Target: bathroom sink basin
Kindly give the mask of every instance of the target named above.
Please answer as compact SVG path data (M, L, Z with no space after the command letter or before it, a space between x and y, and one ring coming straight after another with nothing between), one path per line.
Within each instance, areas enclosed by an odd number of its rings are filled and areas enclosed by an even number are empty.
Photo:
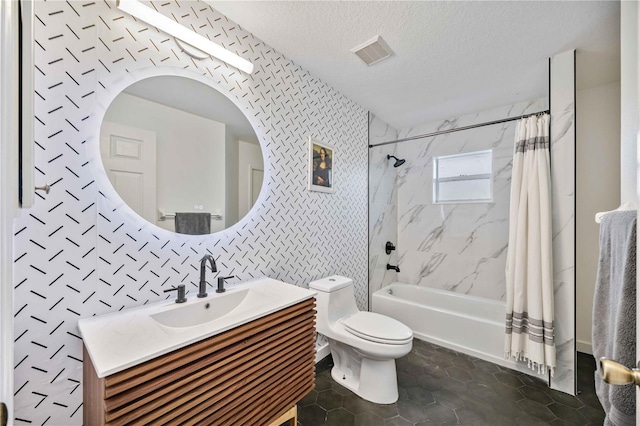
M250 289L245 289L238 291L224 294L218 297L210 299L206 299L196 303L182 305L178 305L171 309L150 315L152 319L161 325L168 327L177 328L191 327L201 325L220 318L228 314L238 307L247 299Z
M315 292L266 277L234 285L224 293L210 293L207 297L200 299L191 294L187 294L187 302L178 304L171 299L97 316L87 317L78 321L78 328L98 377L105 377L154 358L242 325L315 296Z

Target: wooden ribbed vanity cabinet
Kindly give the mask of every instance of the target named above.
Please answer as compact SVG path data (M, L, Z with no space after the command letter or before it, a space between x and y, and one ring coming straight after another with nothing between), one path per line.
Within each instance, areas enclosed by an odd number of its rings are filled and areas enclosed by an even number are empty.
M101 425L162 424L205 425L267 425L314 388L315 368L315 299L311 298L292 306L104 378L98 378L86 350L84 354L84 424L88 426Z

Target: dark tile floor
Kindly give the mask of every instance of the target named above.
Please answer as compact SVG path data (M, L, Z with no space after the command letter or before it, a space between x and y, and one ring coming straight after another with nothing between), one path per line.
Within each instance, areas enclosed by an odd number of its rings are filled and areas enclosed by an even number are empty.
M342 426L391 426L449 424L472 425L603 425L604 414L594 391L593 373L596 364L590 355L578 354L578 382L579 396L575 397L549 389L542 380L470 356L415 339L411 353L397 361L399 389L399 401L389 405L378 405L365 401L335 382L330 375L332 365L331 356L317 364L316 389L309 393L298 405L298 425L303 426L331 425Z

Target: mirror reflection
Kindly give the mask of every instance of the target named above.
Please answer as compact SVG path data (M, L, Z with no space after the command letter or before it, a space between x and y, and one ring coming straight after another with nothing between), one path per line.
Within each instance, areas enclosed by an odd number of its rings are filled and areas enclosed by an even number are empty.
M220 231L231 226L247 214L257 199L262 186L264 169L261 149L255 132L244 114L225 96L213 88L196 80L175 76L160 76L141 80L131 85L117 96L106 111L100 130L100 148L103 165L111 183L125 203L145 220L170 231L186 234L206 234Z

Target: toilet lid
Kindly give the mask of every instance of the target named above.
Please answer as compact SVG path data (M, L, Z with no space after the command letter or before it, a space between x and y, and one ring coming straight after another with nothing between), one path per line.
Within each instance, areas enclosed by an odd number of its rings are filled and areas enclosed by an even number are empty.
M392 318L375 313L361 311L343 320L342 322L348 332L366 340L382 343L395 344L404 344L410 341L413 337L412 330L404 324Z

